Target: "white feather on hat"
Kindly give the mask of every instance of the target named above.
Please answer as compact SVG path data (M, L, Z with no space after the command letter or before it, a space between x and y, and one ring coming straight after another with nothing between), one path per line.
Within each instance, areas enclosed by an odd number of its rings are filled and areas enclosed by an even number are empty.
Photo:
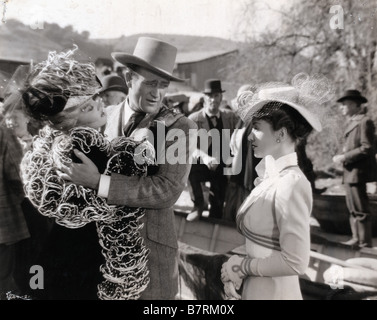
M270 113L285 104L291 107L301 114L316 131L322 131L322 126L318 116L320 112L319 107L324 102L329 100L333 95L333 88L328 79L323 76L319 75L310 76L301 72L293 78L292 85L281 82L274 82L262 83L247 91L241 92L237 98L237 113L244 122L248 122L260 111L262 107L268 103L277 103L269 110L264 110L264 113Z

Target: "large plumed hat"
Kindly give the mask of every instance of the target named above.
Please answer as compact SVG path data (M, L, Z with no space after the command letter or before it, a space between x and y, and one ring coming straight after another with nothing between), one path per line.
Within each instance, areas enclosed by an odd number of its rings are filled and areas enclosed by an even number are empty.
M148 37L140 37L137 42L133 54L131 54L120 52L116 52L112 53L112 57L117 61L126 66L134 65L142 67L172 81L184 82L185 80L173 76L173 72L177 53L177 48L169 43L156 39Z
M76 45L73 50L58 53L54 51L48 53L48 59L34 66L25 83L22 96L28 113L33 117L39 120L45 120L63 111L67 105L70 98L89 96L93 95L99 92L101 88L101 84L95 72L95 67L93 63L85 62L79 62L72 57L78 48Z
M310 124L312 128L318 131L322 131L322 126L318 116L320 106L323 102L328 101L333 94L333 88L327 78L319 75L312 76L302 73L294 77L291 84L280 82L272 82L260 84L246 91L241 92L237 98L237 112L244 122L249 122L254 116L268 114L279 108L283 105L288 105L294 109ZM267 110L263 109L263 114L261 108L267 104L271 107Z

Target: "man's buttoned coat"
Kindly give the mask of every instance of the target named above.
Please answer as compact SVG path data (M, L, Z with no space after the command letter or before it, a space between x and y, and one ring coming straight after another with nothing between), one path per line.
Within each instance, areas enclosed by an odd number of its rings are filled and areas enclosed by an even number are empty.
M375 154L375 127L372 120L364 114L359 114L352 117L345 129L344 136L345 142L343 152L345 157L343 182L349 184L365 183L375 181L377 176L377 168Z

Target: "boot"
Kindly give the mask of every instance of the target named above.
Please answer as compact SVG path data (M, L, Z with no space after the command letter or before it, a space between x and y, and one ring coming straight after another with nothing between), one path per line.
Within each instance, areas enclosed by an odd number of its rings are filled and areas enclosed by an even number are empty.
M359 243L358 227L357 222L358 222L356 218L351 214L349 220L352 234L352 238L346 242L343 242L343 244L351 246L356 245Z
M370 217L366 217L365 219L361 220L357 220L357 224L359 237L359 244L358 244L360 248L367 247L372 247L372 226L371 222Z

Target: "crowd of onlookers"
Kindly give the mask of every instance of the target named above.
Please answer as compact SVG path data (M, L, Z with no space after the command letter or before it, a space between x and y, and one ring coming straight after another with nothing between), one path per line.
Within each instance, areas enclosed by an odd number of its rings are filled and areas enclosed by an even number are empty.
M223 219L235 222L237 210L254 187L254 181L257 176L255 169L260 160L255 157L249 137L253 129L251 122L246 124L239 118L234 108L223 99L224 90L220 79L208 79L194 104L190 101L190 97L183 93L167 93L164 99L165 105L176 110L195 122L198 128L217 133L220 139L218 145L198 143L193 155L193 162L188 179L190 195L194 205L186 219L190 222L200 219L204 211L208 210L210 218ZM18 167L24 154L30 149L33 137L40 128L23 110L21 98L17 91L10 90L1 104L0 149L1 154L0 187L0 255L1 265L8 265L7 269L0 267L0 285L11 291L21 286L27 286L26 274L29 270L19 270L20 278L14 279L8 276L13 268L31 264L51 227L51 221L40 215L27 198L23 197L23 186ZM353 245L361 241L360 246L371 246L370 216L365 187L365 183L374 179L375 158L364 168L364 155L369 154L370 144L374 137L374 127L366 115L359 112L361 104L367 101L357 90L349 90L338 101L342 105L341 109L344 115L349 117L350 121L345 134L346 142L345 153L334 157L334 162L343 164L347 173L344 178L347 204L350 211L350 223L353 236L349 244ZM102 89L100 94L106 107L120 104L127 98L128 92L124 73L125 67L100 58L96 63L96 70ZM296 145L299 166L311 184L313 192L320 193L324 191L315 187L316 178L311 160L306 156L306 139ZM251 84L240 86L237 96L246 91L254 90ZM203 188L204 184L209 185L209 195L207 201ZM15 266L4 261L21 261L26 262ZM362 150L358 153L352 151L355 146ZM221 134L226 129L229 135ZM228 146L229 152L222 149ZM355 158L358 165L354 166Z
M220 144L229 146L229 157L226 159L226 152L212 148L202 149L198 140L198 147L193 156L194 161L189 178L190 193L194 206L192 212L188 215L187 220L192 221L200 218L205 210L209 210L209 218L222 218L233 221L238 207L253 188L253 181L256 176L255 167L259 160L254 157L251 145L247 138L250 133L251 126L245 126L235 112L236 97L229 103L223 99L223 91L221 79L208 79L202 91L192 97L185 93L178 92L167 93L164 99L164 105L175 109L196 122L200 129L221 131L225 129L229 130L230 136L220 134ZM24 152L29 149L33 134L37 134L39 128L37 123L28 117L22 109L22 102L18 94L8 94L7 98L3 104L1 113L4 118L1 125L12 129L22 147ZM97 74L102 86L101 96L105 107L122 103L127 97L128 90L124 76L124 66L114 63L107 59L97 59L95 65ZM315 175L311 161L306 155L304 143L299 145L297 149L300 155L300 164L310 181L315 192L322 192L314 187ZM252 89L251 85L246 84L239 88L238 93ZM233 169L237 167L241 168L236 172L224 174L224 168ZM209 190L204 191L206 181ZM209 191L209 196L203 194ZM224 138L229 140L222 142Z

